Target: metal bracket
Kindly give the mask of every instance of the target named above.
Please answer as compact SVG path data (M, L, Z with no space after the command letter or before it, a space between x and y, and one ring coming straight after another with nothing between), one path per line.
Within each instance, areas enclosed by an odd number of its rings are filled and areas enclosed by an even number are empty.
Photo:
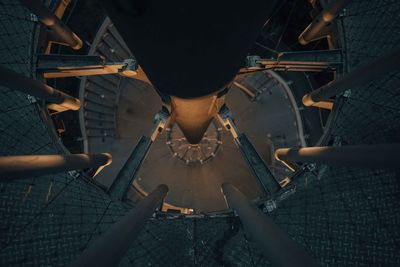
M153 119L153 124L152 128L150 132L150 138L153 143L159 134L164 130L170 116L170 115L169 111L165 108L163 107L155 116L154 121Z
M229 109L228 109L225 104L220 110L218 114L217 113L217 118L221 124L222 125L230 132L235 140L238 138L238 134L239 132L235 124L234 124L232 115Z

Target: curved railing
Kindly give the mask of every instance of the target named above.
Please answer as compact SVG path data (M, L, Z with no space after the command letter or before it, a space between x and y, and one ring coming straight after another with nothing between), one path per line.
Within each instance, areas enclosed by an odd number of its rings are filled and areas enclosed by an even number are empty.
M90 143L95 147L98 141L105 142L109 139L113 139L117 138L117 124L116 120L117 105L119 100L120 88L119 86L121 78L119 74L112 74L103 76L87 76L82 79L80 87L80 99L84 106L80 111L80 122L85 152L92 151ZM108 18L106 18L99 29L89 51L89 55L93 55L100 56L107 61L121 62L126 59L132 58L132 54L123 42L117 31Z

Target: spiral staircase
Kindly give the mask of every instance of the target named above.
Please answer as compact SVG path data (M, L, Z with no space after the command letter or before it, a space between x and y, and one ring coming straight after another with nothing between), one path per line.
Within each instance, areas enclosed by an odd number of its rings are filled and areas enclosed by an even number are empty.
M225 201L227 194L211 183L204 182L215 168L224 183L226 173L250 201L292 239L302 246L318 265L335 266L348 265L395 266L400 263L398 251L400 242L398 197L399 191L398 163L400 83L397 64L390 59L398 55L400 36L398 29L400 4L393 0L348 1L347 7L340 11L329 32L311 41L303 50L279 40L270 50L271 36L258 41L252 51L260 51L256 62L250 58L233 83L227 96L227 103L235 118L234 123L241 132L246 133L254 151L238 146L230 132L222 128L221 148L209 162L187 166L185 154L175 154L169 145L183 136L167 135L173 128L168 124L155 140L142 146L161 120L155 115L162 105L159 97L115 27L108 17L99 22L95 39L82 41L87 53L76 54L73 69L54 68L49 52L58 46L73 50L54 36L34 12L18 1L2 0L0 4L0 61L2 69L0 93L0 153L2 160L20 156L59 155L64 159L59 168L52 166L39 170L40 175L6 172L3 165L0 174L1 266L60 266L79 263L81 256L99 255L99 240L121 225L127 216L152 199L154 192L163 194L163 188L154 189L159 183L168 183L170 190L164 201L156 201L141 229L119 260L119 266L270 266L271 262L239 212ZM279 149L311 146L334 148L336 147L386 145L395 149L367 150L366 155L380 150L382 159L363 164L336 164L315 158L308 160ZM343 92L322 101L302 102L303 95L312 95L319 87L324 89L347 77L355 79L358 71L372 68L379 63L384 73L363 84L349 82ZM74 113L80 124L82 154L70 154L55 116L61 113ZM75 76L79 77L79 96L68 95L67 91L52 86L52 97L35 94L34 88L42 88L50 78L56 78L58 86ZM64 1L42 1L46 8L68 24L64 12L73 13L80 3ZM262 170L265 166L279 182L279 189L271 194L264 192ZM332 1L309 1L308 6L314 19L323 13ZM276 14L293 13L302 3L287 1L276 8ZM32 88L19 88L6 82L13 77L27 77ZM322 41L330 51L321 55L312 53ZM279 108L283 110L270 122L262 115ZM304 59L304 51L309 51L313 62L323 63L309 69L310 54ZM186 184L172 178L177 173L187 176ZM17 165L33 171L43 162L39 156L36 166ZM224 166L224 153L236 159ZM88 69L103 72L96 75L88 74ZM269 126L278 122L282 123L278 130ZM284 256L292 257L289 252L281 251ZM212 193L201 197L203 191ZM308 38L304 33L301 43ZM238 168L230 173L227 168Z

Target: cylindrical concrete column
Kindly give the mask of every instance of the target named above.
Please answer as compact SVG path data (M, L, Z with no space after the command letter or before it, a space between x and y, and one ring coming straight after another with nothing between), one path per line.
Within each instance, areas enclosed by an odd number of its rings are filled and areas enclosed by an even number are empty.
M284 161L301 162L308 162L339 166L374 168L381 168L400 169L400 144L381 144L379 145L354 145L335 147L318 147L296 148L284 148L276 150L275 155L276 159Z
M327 34L325 30L328 25L332 22L351 0L336 0L330 2L328 6L316 17L312 22L301 34L298 39L301 45L305 45L321 36L323 36Z
M224 96L218 98L216 95L211 95L202 97L189 99L185 99L173 96L171 98L171 102L172 116L173 120L177 123L189 143L194 144L198 144L201 140L204 134L211 122L214 117L222 106L224 102Z
M34 14L39 18L40 22L49 28L52 32L51 34L55 36L57 40L68 45L76 50L81 48L83 44L82 40L66 26L64 24L61 20L57 17L39 0L20 0L20 2Z
M8 156L0 157L0 178L8 179L25 178L40 176L73 170L93 168L107 165L112 162L112 158L110 154L106 153L100 154L83 154L61 155L34 155L12 156Z
M118 221L108 230L94 241L72 265L75 267L81 267L94 266L101 267L118 266L118 264L142 229L147 219L152 215L154 211L162 202L168 192L168 188L166 185L162 184L142 200L130 211Z
M68 95L36 80L31 79L25 76L6 68L0 66L0 86L2 86L28 94L39 98L48 102L56 104L62 107L67 110L78 110L80 107L80 102L79 100Z
M236 187L228 183L223 183L222 189L228 203L231 208L236 211L246 230L250 235L252 239L256 242L266 258L271 262L273 266L292 267L300 267L302 266L307 267L316 266L314 259L299 245L295 242L284 232L265 214L252 204L250 202Z
M398 59L400 56L400 48L398 48L377 58L372 60L353 71L342 78L331 82L324 86L311 92L303 97L303 104L307 106L312 106L316 102L322 101L330 98L349 89L354 89L358 86L364 85L377 79L392 71L396 71L400 69L400 62Z

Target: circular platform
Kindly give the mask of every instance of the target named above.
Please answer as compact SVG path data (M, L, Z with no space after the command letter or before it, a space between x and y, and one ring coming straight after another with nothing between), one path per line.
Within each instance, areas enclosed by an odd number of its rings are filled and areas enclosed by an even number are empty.
M205 138L197 146L188 143L177 125L169 125L165 131L156 138L136 176L133 186L139 191L145 193L150 191L158 185L163 183L168 185L170 190L165 202L171 207L182 208L197 213L218 212L227 210L226 201L220 189L221 183L228 182L236 185L250 200L265 197L265 191L240 151L230 132L221 126L215 119L207 130ZM272 72L260 72L238 76L226 96L226 103L232 114L239 131L245 134L279 182L292 174L285 166L274 160L273 154L276 148L301 145L304 139L301 129L302 125L297 108L289 87L280 76ZM124 78L119 85L120 92L116 115L117 134L115 139L94 144L96 150L111 153L113 157L113 163L103 170L95 179L106 186L110 186L127 160L141 136L149 134L154 116L161 109L161 100L153 88L149 85L140 81ZM137 192L131 191L127 196L137 198Z
M138 174L134 185L142 191L149 191L160 183L165 183L171 189L165 201L170 205L181 208L191 209L196 213L225 211L227 206L220 189L221 183L230 182L234 184L251 199L255 199L265 196L262 186L249 167L246 160L237 146L231 134L216 121L210 125L204 140L197 147L188 144L177 126L173 127L171 131L164 131L156 140L152 146ZM226 96L226 104L230 109L240 132L245 133L256 149L278 180L283 180L291 173L287 168L274 160L273 155L275 148L285 146L297 146L302 143L302 138L299 132L301 121L296 113L297 107L290 94L287 84L274 73L266 72L247 74L237 79L235 84ZM209 151L199 158L200 151ZM252 91L256 96L249 96ZM208 140L211 132L212 138Z
M165 129L167 135L167 139L166 143L170 148L172 157L176 157L181 160L187 165L193 165L198 164L202 165L208 162L213 158L215 158L222 144L222 127L215 121L213 121L208 128L199 144L193 144L189 143L178 126L179 125L173 124Z
M172 206L191 209L196 213L220 211L226 210L227 206L220 189L221 184L225 182L233 182L250 200L265 196L264 191L235 142L231 134L215 121L208 129L205 137L199 145L190 145L184 138L178 126L170 126L171 131L165 131L156 139L136 176L133 186L144 193L148 192L161 183L167 184L170 189L166 202ZM275 161L273 155L275 149L284 146L297 146L304 143L298 111L287 83L274 72L258 72L237 77L234 84L226 96L226 103L233 115L239 130L245 134L278 180L282 180L290 174L286 167ZM97 175L95 179L106 186L110 186L125 163L142 135L148 135L151 128L154 115L161 109L161 101L155 90L148 83L126 78L117 83L110 77L111 81L92 81L96 85L95 92L101 90L97 86L108 84L107 93L112 92L116 94L116 108L112 105L113 113L109 116L110 120L97 127L112 127L115 131L106 136L97 136L98 129L90 139L87 150L91 153L106 152L113 154L113 163ZM103 26L105 32L110 31L112 36L116 36L114 27L107 20ZM138 192L132 189L128 196L137 201ZM117 38L121 43L120 53L125 52L129 55L123 42Z

